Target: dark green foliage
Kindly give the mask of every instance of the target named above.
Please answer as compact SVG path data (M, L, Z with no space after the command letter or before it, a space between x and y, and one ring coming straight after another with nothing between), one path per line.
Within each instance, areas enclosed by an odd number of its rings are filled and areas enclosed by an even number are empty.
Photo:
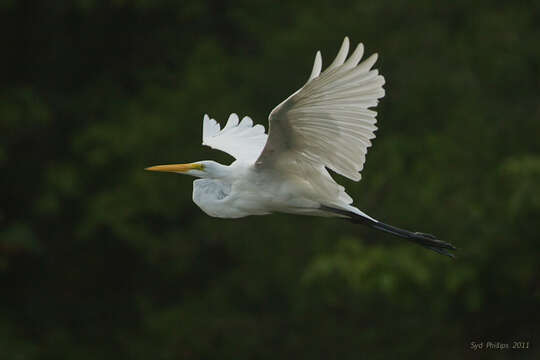
M539 358L540 288L539 236L540 202L540 8L537 2L454 1L450 2L413 1L342 2L317 0L305 5L267 1L226 3L221 1L82 0L71 2L3 1L1 6L0 102L0 351L2 359L424 359L472 359ZM316 49L323 51L323 64L329 65L344 35L365 43L367 53L380 52L378 67L385 76L387 95L378 107L380 126L360 183L340 179L361 209L378 219L411 230L433 233L459 247L455 261L366 228L337 220L277 215L226 221L207 217L191 201L191 178L142 171L148 165L209 159L231 162L227 155L201 147L202 116L206 112L223 122L231 111L250 116L265 126L268 111L306 81ZM470 341L530 341L530 350L470 350Z

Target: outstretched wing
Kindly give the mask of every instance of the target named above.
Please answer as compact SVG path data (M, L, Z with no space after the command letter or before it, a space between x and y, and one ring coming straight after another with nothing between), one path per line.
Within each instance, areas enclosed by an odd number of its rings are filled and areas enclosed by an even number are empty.
M320 52L317 52L312 72L306 84L275 108L269 115L270 128L268 141L256 164L261 167L277 167L282 171L303 168L304 173L318 173L319 177L309 179L311 186L349 203L350 198L344 193L344 189L333 181L326 170L328 168L344 176L356 181L360 180L367 150L375 136L376 112L368 109L378 104L378 99L384 96L384 78L375 70L370 70L378 58L376 53L360 63L363 53L363 45L359 44L348 59L349 40L346 36L335 59L327 69L321 73L322 63Z
M222 130L220 126L216 121L205 114L203 120L203 138L202 144L225 152L231 155L240 161L254 163L261 153L267 140L267 134L265 134L265 128L261 125L253 125L253 121L247 116L240 121L237 115L233 112L229 117L225 126Z

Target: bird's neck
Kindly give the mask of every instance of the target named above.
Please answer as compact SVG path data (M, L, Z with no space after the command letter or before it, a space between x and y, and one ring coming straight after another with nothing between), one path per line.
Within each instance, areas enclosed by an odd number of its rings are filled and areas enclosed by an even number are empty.
M212 162L211 164L206 165L206 172L205 170L206 175L205 178L216 179L226 179L232 177L231 166L223 165L216 162Z

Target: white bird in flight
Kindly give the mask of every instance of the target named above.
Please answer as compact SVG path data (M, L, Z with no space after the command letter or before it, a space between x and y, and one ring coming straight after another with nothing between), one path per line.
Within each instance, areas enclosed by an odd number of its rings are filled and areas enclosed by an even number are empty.
M237 159L228 166L208 160L185 164L151 166L145 170L169 172L191 175L198 178L193 184L193 201L208 215L221 218L239 218L251 215L264 215L276 212L305 215L344 218L401 237L444 255L453 256L448 250L455 250L454 246L438 239L433 235L400 229L376 220L352 205L353 200L345 191L344 187L334 181L326 168L353 180L360 181L367 150L375 136L376 112L368 109L376 106L379 98L384 97L384 77L372 68L377 59L377 53L360 62L365 48L360 43L348 58L349 40L346 36L336 57L326 70L321 73L322 63L320 50L316 53L314 65L308 80L304 85L272 110L269 116L269 131L266 135L263 125L254 125L252 120L246 116L240 121L236 114L231 114L223 130L215 120L204 114L202 144L225 152Z

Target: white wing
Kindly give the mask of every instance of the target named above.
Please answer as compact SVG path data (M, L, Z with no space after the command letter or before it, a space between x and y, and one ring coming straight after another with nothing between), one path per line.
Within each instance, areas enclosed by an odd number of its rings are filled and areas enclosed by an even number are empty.
M350 203L351 199L345 193L343 188L333 181L325 168L328 168L344 176L356 181L360 180L367 150L375 136L376 112L368 109L378 104L378 99L384 96L384 78L371 68L376 61L377 53L358 64L364 52L360 43L350 57L346 60L349 49L349 39L346 37L335 59L329 67L321 74L322 61L320 52L317 52L312 72L306 84L275 108L269 115L270 128L268 141L256 164L261 167L276 167L285 172L297 171L299 176L305 178L306 174L311 175L307 180L316 191L325 193L329 197Z
M265 128L261 125L257 125L253 126L253 121L247 116L240 121L237 115L233 113L230 115L225 127L221 130L219 124L214 119L210 119L205 113L203 120L203 138L202 144L225 152L233 156L238 160L245 162L254 163L261 153L267 140L267 134L265 134Z

